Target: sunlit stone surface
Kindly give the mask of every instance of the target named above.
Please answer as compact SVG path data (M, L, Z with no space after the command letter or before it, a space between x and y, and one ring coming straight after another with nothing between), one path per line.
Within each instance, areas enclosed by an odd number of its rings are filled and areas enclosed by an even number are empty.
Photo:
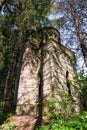
M77 86L74 87L73 77L75 72L74 68L75 60L74 53L68 49L64 46L60 44L60 37L59 33L56 29L52 28L45 28L34 37L31 37L27 43L25 45L25 49L22 60L22 63L20 75L18 90L17 102L16 113L19 114L37 114L38 112L38 108L39 98L43 97L43 102L44 104L49 101L54 100L57 102L55 107L59 110L59 112L66 107L70 109L71 109L72 106L77 113L78 113L80 109L79 104L79 87ZM67 102L69 96L73 102L73 105L70 104L66 106L60 105L62 101L66 100ZM41 95L39 95L40 87L42 87L41 91ZM42 86L40 86L40 84L42 81ZM43 111L46 112L45 108ZM41 78L42 76L42 80L41 82Z

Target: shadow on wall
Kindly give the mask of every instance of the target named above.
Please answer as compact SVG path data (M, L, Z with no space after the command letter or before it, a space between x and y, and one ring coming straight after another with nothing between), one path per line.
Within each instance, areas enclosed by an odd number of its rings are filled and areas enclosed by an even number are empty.
M59 34L56 29L50 28L46 29L48 30L44 29L42 37L38 38L38 40L34 38L24 44L23 45L20 51L18 64L17 77L15 85L15 96L14 100L15 108L16 113L25 114L32 114L38 116L37 120L36 125L41 125L42 117L44 113L47 113L48 106L44 107L44 104L49 101L49 102L54 99L57 103L55 107L59 110L63 109L64 112L64 106L59 104L62 104L62 100L64 103L64 99L67 105L69 97L75 98L74 102L78 107L78 95L76 98L76 92L74 88L73 86L72 88L73 80L74 70L72 58L74 55L72 57L66 53L64 53L68 50L65 48L64 52L60 43L59 38L58 39ZM66 98L62 95L66 96L63 94L67 94ZM69 53L73 53L69 50L68 49ZM71 106L69 106L70 111L71 110ZM75 104L74 105L73 103L73 105L75 109ZM58 34L58 36L57 37L57 32ZM45 36L46 38L43 37Z

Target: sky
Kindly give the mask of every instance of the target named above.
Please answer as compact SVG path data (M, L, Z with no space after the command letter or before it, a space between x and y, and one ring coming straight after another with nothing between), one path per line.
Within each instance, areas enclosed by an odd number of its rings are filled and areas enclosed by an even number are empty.
M59 27L58 28L57 22L58 20L64 17L65 13L66 12L57 11L56 15L52 14L49 14L48 18L51 22L51 25L59 30L61 38L61 44L65 45L67 47L72 50L75 54L76 58L76 69L79 71L83 69L84 70L86 75L87 75L87 69L84 63L84 59L80 46L78 36L74 33L72 33L76 31L73 22L69 21L69 18L68 21L65 21L64 25L63 25ZM87 19L85 18L83 18L84 26L82 26L82 30L86 31L84 32L87 33ZM55 2L60 2L60 0L55 0ZM54 3L55 5L57 4L55 3ZM61 0L64 1L66 0ZM66 28L67 26L67 30Z

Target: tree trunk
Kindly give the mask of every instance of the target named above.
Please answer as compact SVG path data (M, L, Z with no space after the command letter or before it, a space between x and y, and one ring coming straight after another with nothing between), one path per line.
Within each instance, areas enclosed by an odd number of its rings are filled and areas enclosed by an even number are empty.
M3 110L4 113L9 112L11 109L11 104L12 106L11 101L12 90L14 86L14 81L15 83L14 79L15 81L14 77L15 79L14 74L15 68L17 63L16 62L17 57L19 49L20 49L20 45L21 41L20 40L20 35L18 40L16 40L17 42L15 44L14 49L15 47L14 51L14 55L10 65L10 68L9 68L7 77L6 82L4 96Z
M15 53L10 66L7 77L6 82L4 95L4 99L3 110L4 113L9 112L11 109L11 95L13 94L11 94L13 86L14 74L14 69L16 65L16 60L18 52L19 47L16 47L15 49Z
M74 5L72 0L67 0L68 3L70 7L71 11L71 13L73 17L77 31L77 34L79 38L80 44L84 58L86 66L87 68L87 50L86 43L85 43L83 35L80 24L79 25L79 21L77 17L76 12L74 8Z

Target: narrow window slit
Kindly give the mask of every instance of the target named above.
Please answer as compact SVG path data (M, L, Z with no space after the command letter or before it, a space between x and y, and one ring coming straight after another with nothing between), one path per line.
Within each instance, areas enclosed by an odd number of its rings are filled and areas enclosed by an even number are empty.
M67 69L66 74L66 78L68 91L68 93L71 97L71 92L69 79L69 73Z

